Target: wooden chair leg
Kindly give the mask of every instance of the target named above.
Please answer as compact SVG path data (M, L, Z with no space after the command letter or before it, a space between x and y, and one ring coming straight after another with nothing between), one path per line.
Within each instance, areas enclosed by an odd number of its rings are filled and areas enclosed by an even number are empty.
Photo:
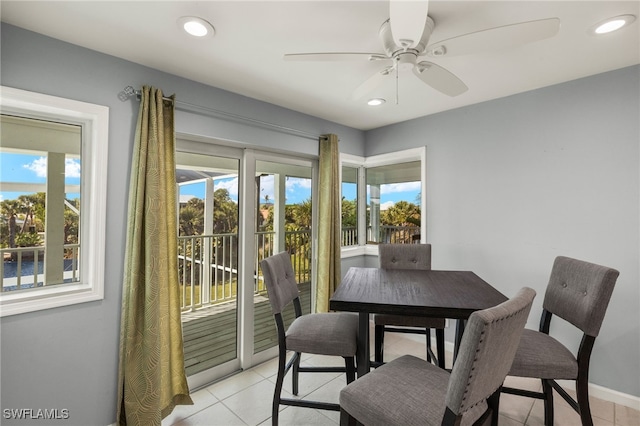
M593 422L590 410L589 398L588 389L588 379L583 376L579 375L576 381L576 397L579 408L579 412L581 419L582 426L593 426Z
M543 391L545 397L544 400L545 422L545 426L554 426L554 415L553 392L553 388L548 380L542 379L542 383Z
M426 345L427 349L426 354L426 358L427 362L431 363L430 347L431 349L431 330L430 328L426 328L425 330L426 334Z
M374 358L375 362L379 363L383 363L384 339L384 326L380 325L375 325L375 337Z
M440 368L445 369L445 346L444 333L445 335L444 329L436 329L436 340L437 350L438 364Z

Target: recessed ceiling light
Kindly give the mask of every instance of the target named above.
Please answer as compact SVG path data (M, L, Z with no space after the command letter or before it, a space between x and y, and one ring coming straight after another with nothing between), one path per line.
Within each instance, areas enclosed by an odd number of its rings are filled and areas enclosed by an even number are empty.
M383 104L387 101L385 99L379 98L373 98L375 99L371 99L366 103L370 106L378 106Z
M634 22L636 18L634 15L621 15L619 16L613 17L600 22L589 28L588 33L595 35L600 35L605 34L621 29L621 28Z
M181 28L186 32L191 35L197 37L213 36L215 33L214 27L208 22L203 19L196 17L187 16L179 18L178 23Z

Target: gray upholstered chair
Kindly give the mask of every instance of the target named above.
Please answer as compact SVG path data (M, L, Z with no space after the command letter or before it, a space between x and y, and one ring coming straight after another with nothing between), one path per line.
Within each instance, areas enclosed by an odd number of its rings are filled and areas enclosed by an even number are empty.
M420 334L426 334L427 361L434 359L441 368L445 368L445 357L444 338L445 318L437 318L413 317L406 316L383 314L374 314L375 334L374 359L376 363L383 363L384 341L385 332L396 332ZM408 269L431 270L431 244L382 244L378 246L379 252L380 267L387 269ZM437 357L433 352L431 348L431 329L435 329Z
M290 257L286 251L262 260L261 265L272 311L275 319L278 337L279 355L278 370L272 406L272 425L278 425L279 405L290 405L339 411L339 405L334 403L282 398L281 393L285 374L293 367L292 380L293 388L292 393L298 396L298 380L299 372L346 372L347 384L355 380L355 358L357 343L358 316L350 313L319 313L302 315L298 289ZM345 361L345 367L320 367L300 366L301 353L341 356ZM295 318L286 331L282 313L285 308L292 303L295 311ZM287 351L292 351L293 355L287 363Z
M469 319L462 339L458 356L451 373L419 358L405 355L382 366L345 387L340 394L341 417L340 424L344 426L359 423L368 426L450 425L471 424L483 424L491 417L495 425L498 415L495 404L499 397L499 389L510 368L536 292L524 287L511 299L497 306L473 313Z
M589 406L588 383L589 363L595 339L598 335L619 272L615 269L565 257L556 257L544 298L539 331L525 329L509 375L513 376L537 378L542 380L543 392L535 392L507 387L503 387L502 392L545 400L545 425L553 425L553 388L580 414L582 425L593 425ZM557 316L574 325L584 333L576 356L562 344L549 335L551 316ZM576 380L577 401L572 398L555 380L559 379Z

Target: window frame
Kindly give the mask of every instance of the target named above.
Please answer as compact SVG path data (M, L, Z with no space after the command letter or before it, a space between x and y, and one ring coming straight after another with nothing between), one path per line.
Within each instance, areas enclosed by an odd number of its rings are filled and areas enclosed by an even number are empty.
M35 119L54 121L81 126L81 206L82 216L80 226L80 234L82 238L80 249L81 264L79 281L77 282L12 292L0 292L0 317L8 316L104 299L104 286L107 184L109 107L3 86L0 86L0 113Z
M404 163L412 161L421 161L421 207L421 243L426 243L426 232L427 226L426 207L426 146L421 147L366 157L357 156L349 154L342 153L340 157L340 171L345 166L358 168L358 245L342 247L341 252L342 258L354 257L364 255L370 255L377 256L378 249L376 244L367 244L366 239L366 188L365 173L367 168ZM342 175L339 180L342 182Z
M360 212L362 203L360 190L363 186L364 173L363 158L361 157L357 157L346 154L341 154L340 167L340 200L342 200L343 195L342 190L344 182L343 181L343 170L345 167L355 169L356 171L356 237L356 244L345 246L341 244L341 250L348 253L349 249L357 248L361 244L359 236L361 232L365 232L361 228L361 218ZM341 220L340 227L342 231L343 225ZM366 224L362 228L366 230ZM342 209L341 211L341 219L342 217ZM341 209L342 207L342 201L341 203Z

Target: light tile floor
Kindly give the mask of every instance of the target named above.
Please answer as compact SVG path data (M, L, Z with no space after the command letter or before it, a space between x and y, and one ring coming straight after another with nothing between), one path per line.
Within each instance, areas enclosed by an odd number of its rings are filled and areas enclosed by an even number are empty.
M270 413L278 362L274 359L192 393L193 406L179 406L162 422L162 426L183 426L200 425L204 426L271 425ZM501 396L499 425L504 426L542 426L544 413L542 401L504 394ZM346 384L344 375L339 373L319 373L307 374L301 373L299 397L337 403L339 391ZM595 426L640 426L640 412L608 401L592 398L591 407ZM283 426L339 425L339 413L305 408L282 406L278 423ZM389 360L407 353L425 358L425 350L422 336L387 334L385 360ZM580 425L579 417L562 398L556 395L555 404L555 423L559 426ZM342 358L317 356L303 356L303 362L314 365L342 365ZM507 386L524 387L536 390L540 388L539 381L507 377ZM286 379L283 392L290 398L291 381Z

